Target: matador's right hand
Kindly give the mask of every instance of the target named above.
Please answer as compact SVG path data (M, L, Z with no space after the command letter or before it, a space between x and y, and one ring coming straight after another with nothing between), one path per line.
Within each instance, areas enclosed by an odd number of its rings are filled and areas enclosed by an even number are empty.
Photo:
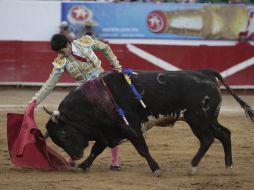
M119 74L123 73L122 72L122 67L118 67L120 68L114 68L113 71Z

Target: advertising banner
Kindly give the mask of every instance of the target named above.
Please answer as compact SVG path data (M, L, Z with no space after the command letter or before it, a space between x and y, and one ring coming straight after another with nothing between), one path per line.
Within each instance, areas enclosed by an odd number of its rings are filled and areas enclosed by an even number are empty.
M163 3L159 4L149 3L118 3L72 3L62 2L62 21L67 21L76 35L79 36L83 35L85 23L89 22L92 23L97 33L99 33L102 38L143 39L181 39L202 40L206 39L213 40L237 40L240 33L244 33L249 36L251 36L254 29L254 20L253 16L254 12L254 6L236 5L226 5L190 4L185 4Z

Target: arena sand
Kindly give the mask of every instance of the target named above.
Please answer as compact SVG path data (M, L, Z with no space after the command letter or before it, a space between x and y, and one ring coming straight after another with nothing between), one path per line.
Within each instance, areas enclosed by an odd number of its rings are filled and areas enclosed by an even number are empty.
M30 99L37 90L16 88L18 89L0 89L0 189L5 190L69 190L73 189L102 190L202 190L254 190L254 126L249 119L245 118L244 112L231 96L223 96L223 100L222 111L220 115L220 123L231 130L232 134L232 148L233 152L234 168L232 173L228 173L225 169L224 162L224 155L222 145L216 140L207 153L201 162L198 172L194 175L189 175L190 167L190 162L197 150L199 143L192 133L189 127L183 122L179 122L172 128L154 128L144 134L151 154L161 167L162 173L162 177L153 177L146 161L138 154L130 143L126 142L119 146L122 172L114 172L109 170L111 156L110 149L106 149L94 162L89 171L82 173L67 171L46 171L18 168L12 165L10 161L7 147L6 132L6 112L24 113L24 106ZM42 104L50 109L55 109L58 104L61 100L68 92L68 90L58 90L51 93ZM44 126L49 116L43 111L42 107L37 107L35 114L36 120L40 129L45 132ZM66 158L68 158L67 154L55 145L48 138L47 142L53 149ZM254 107L254 96L240 96L246 101ZM90 148L85 151L84 159L88 155Z

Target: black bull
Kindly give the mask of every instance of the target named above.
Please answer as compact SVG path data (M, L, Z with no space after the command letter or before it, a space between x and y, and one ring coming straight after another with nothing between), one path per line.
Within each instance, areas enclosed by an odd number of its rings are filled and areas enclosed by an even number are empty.
M48 122L46 126L49 135L55 144L61 147L74 159L80 159L83 155L83 151L88 145L88 141L95 141L89 157L78 166L84 170L89 167L97 156L102 153L106 147L114 147L123 139L128 139L136 149L139 154L146 159L153 173L159 172L159 166L150 154L141 130L144 123L148 120L148 116L153 116L157 118L161 115L166 116L171 124L180 119L186 121L194 134L200 142L200 146L191 163L192 167L196 168L202 158L216 138L222 143L225 155L225 163L226 167L231 167L233 163L231 149L231 135L230 130L224 127L218 122L218 118L221 102L221 95L217 79L221 82L241 106L245 111L247 116L254 122L254 112L252 108L235 94L224 81L220 74L214 71L208 70L200 71L171 71L164 72L154 71L150 72L146 71L135 71L139 74L131 77L147 108L143 108L124 79L123 75L111 72L105 74L99 79L85 83L68 94L61 103L58 109L59 112L50 112L53 116ZM115 101L125 112L129 125L126 125L116 111L116 105L113 104L111 97L108 91L110 91ZM107 84L105 88L101 87L102 81Z

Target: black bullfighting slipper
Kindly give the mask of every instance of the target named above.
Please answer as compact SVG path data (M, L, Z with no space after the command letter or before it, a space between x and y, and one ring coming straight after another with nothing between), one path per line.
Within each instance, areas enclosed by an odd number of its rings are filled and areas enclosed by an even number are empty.
M121 167L119 166L112 166L111 164L110 169L110 170L115 171L121 171Z

